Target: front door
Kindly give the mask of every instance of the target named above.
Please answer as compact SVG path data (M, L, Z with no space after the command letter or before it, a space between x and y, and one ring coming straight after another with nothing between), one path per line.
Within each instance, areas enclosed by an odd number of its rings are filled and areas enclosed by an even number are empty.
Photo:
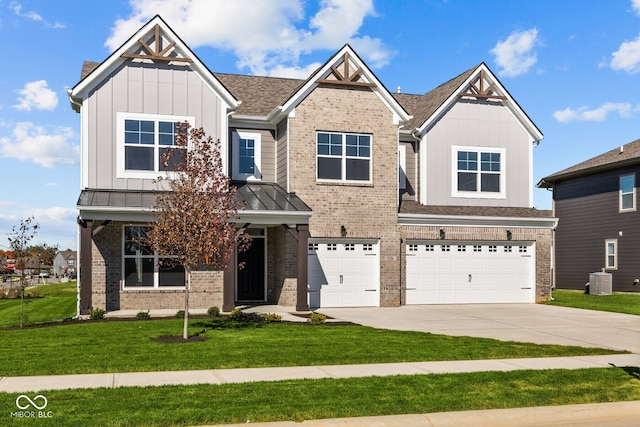
M254 235L251 244L247 250L238 253L237 286L237 301L265 301L265 239ZM239 267L243 265L243 269Z

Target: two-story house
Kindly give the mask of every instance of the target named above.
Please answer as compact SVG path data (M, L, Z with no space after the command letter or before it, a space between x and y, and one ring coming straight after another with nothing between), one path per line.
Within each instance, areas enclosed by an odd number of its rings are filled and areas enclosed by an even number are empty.
M636 140L543 178L538 184L540 188L553 189L553 212L560 220L555 237L555 288L584 290L590 273L605 271L611 274L613 291L637 291L640 278L640 266L638 259L640 252L640 219L637 204L637 177L640 173L640 140Z
M533 302L549 299L551 274L551 235L556 222L549 212L533 209L532 154L542 134L483 62L424 95L391 94L349 45L345 45L305 80L212 73L158 15L101 63L84 63L81 81L68 92L72 105L81 117L81 193L78 202L80 233L80 305L83 313L93 306L108 310L181 308L185 273L176 268L169 271L159 267L160 256L138 245L132 236L152 218L154 179L164 172L158 158L175 137L175 123L186 120L221 141L224 167L247 204L234 221L254 237L249 251L237 253L235 262L224 271L197 271L191 285L192 308L205 308L217 305L228 311L238 304L267 302L304 309L319 307L454 303Z
M68 250L58 251L53 260L53 268L52 275L60 276L77 272L76 271L77 259L77 255L76 251Z

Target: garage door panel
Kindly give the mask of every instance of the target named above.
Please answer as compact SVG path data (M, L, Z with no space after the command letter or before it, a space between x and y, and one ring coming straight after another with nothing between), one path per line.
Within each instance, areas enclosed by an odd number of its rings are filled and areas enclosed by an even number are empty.
M379 306L379 245L377 241L358 242L342 240L334 241L319 239L310 239L308 256L309 264L308 282L309 292L309 305L314 308L325 307Z
M533 244L507 245L489 242L484 244L426 242L428 243L411 243L407 244L406 269L406 304L413 304L498 303L503 302L534 302L535 297L534 292L535 288Z

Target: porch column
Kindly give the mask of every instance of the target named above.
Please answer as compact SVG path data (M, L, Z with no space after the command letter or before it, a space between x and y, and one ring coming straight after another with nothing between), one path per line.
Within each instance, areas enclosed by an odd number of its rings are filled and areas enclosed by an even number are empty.
M227 267L223 273L223 299L222 312L231 312L235 307L235 275L237 267L235 259L232 255L232 259Z
M309 227L308 225L297 225L296 229L297 231L297 296L296 311L309 311L308 300L308 249Z
M79 305L80 315L90 314L92 306L92 229L93 221L79 221L80 231L80 246L79 250L80 256L79 269L79 273L78 277L80 289L80 303Z

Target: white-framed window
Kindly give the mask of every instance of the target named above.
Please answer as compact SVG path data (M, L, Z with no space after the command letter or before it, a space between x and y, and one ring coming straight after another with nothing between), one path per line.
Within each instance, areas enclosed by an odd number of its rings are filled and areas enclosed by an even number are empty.
M171 257L161 256L156 253L147 245L143 241L148 230L147 226L123 226L123 253L122 273L124 289L148 289L185 288L185 273L184 268L171 262Z
M452 151L452 197L488 198L505 198L505 187L506 183L505 176L505 150L501 148L488 148L453 146Z
M620 176L620 204L619 208L621 212L624 211L636 211L636 199L635 178L635 174L626 175Z
M605 241L605 263L606 269L617 269L617 239L609 239Z
M175 165L166 165L161 162L162 157L168 148L174 147L177 134L177 125L184 122L188 122L193 126L195 122L195 117L145 114L117 113L117 176L121 178L156 178L160 172L167 172L173 170Z
M323 132L316 132L316 155L317 159L316 176L318 180L323 180L361 182L371 183L371 159L372 139L371 135L366 134Z
M238 180L246 181L261 180L262 176L261 171L261 134L259 133L240 131L234 131L232 138L232 178Z

